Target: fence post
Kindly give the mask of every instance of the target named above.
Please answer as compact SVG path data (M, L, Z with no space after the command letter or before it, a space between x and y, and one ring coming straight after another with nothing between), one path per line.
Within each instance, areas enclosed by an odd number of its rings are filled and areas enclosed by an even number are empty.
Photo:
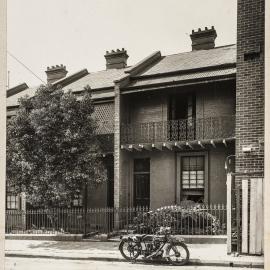
M241 229L241 224L240 207L240 194L241 190L239 185L237 185L236 190L236 214L237 230L237 252L240 253L241 253L241 237L240 233Z
M232 176L229 172L227 175L227 252L229 255L232 251L232 233L231 226L232 212L231 214L232 208L231 194L232 188Z
M26 228L26 196L24 192L22 192L21 195L21 203L22 219L22 227L24 231Z
M88 234L87 233L87 211L88 195L88 186L86 181L85 183L85 187L84 202L84 235Z

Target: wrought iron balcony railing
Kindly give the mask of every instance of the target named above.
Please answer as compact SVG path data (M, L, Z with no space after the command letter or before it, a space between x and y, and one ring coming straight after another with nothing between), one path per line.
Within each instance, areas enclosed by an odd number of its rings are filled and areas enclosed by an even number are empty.
M235 129L235 116L223 116L219 117L215 117L192 119L168 120L169 121L154 122L130 124L121 124L121 143L124 144L149 143L159 143L174 141L186 141L220 139L230 138L234 137Z

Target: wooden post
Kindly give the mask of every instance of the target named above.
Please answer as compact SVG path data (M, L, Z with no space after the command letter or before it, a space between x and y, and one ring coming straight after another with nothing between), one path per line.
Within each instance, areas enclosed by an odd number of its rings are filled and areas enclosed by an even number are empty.
M0 74L0 98L1 102L0 111L0 121L1 125L0 134L0 196L1 200L0 209L0 261L4 263L4 254L5 246L4 248L5 232L5 199L6 181L5 183L6 175L6 81L7 77L6 66L7 62L6 61L7 40L6 36L7 18L6 14L7 14L7 0L1 0L0 3L0 67L1 65Z
M241 208L240 201L240 187L241 186L237 185L236 190L236 214L237 230L237 252L240 253L241 253L241 239L240 234L241 222L240 210Z
M22 219L22 226L24 229L25 231L26 227L26 196L24 192L22 192L20 196L21 202Z
M256 237L255 248L255 252L257 255L261 255L262 254L263 234L263 180L262 178L258 178L256 182L256 202L257 206L256 213L256 233L257 231Z
M232 251L232 232L231 228L232 220L232 212L231 214L232 209L231 196L232 180L232 176L229 172L227 175L227 252L229 255Z
M248 253L248 180L244 179L243 181L242 179L242 253Z
M256 232L256 206L256 179L251 179L250 186L250 226L249 245L249 253L251 254L255 254Z

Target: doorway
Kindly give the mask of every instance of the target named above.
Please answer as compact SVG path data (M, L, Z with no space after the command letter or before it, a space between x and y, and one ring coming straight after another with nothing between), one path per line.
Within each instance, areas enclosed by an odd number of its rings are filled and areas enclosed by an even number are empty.
M145 158L141 159L135 159L134 162L134 206L137 207L145 207L149 208L150 206L150 159L148 158Z

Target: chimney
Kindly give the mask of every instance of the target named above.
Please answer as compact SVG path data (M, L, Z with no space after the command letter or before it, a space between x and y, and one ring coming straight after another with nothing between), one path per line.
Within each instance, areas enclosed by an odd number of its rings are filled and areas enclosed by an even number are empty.
M59 65L49 67L48 66L46 71L45 71L47 75L47 83L50 84L51 84L58 80L66 77L66 75L68 72L66 69L66 65L65 67L62 63L59 67Z
M125 68L127 65L127 60L129 56L128 57L127 52L123 47L122 50L117 49L116 51L112 50L111 52L107 51L106 50L106 54L104 56L106 60L106 69L110 69L117 68L115 69Z
M204 50L211 49L215 47L215 40L217 36L216 30L215 29L213 25L209 30L206 26L204 30L203 29L202 31L200 27L197 31L192 30L192 35L191 33L190 37L192 41L192 51L197 50Z

